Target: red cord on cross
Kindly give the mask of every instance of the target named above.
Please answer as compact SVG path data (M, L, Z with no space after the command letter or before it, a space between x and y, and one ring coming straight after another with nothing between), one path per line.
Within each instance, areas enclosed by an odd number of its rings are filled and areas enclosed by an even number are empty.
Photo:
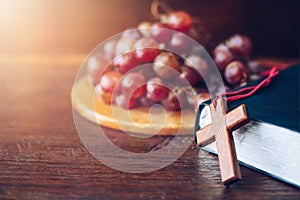
M266 86L269 85L272 79L273 78L279 74L279 71L277 67L273 67L271 70L265 71L260 74L262 76L267 76L266 78L257 85L255 86L251 86L243 88L240 89L232 92L226 92L225 94L221 94L220 97L226 96L225 99L228 102L233 101L251 96L261 88ZM216 102L219 97L215 97L212 102L215 108L216 106ZM248 93L245 93L246 92ZM231 97L228 97L229 96Z

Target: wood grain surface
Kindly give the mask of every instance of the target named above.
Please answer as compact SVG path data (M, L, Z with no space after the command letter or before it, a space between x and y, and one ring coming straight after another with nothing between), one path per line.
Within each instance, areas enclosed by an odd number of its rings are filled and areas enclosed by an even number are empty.
M296 199L300 198L299 188L293 187L241 166L242 180L228 187L221 184L220 175L217 157L206 152L196 149L193 144L176 162L160 170L143 174L131 174L117 171L104 165L93 157L85 148L78 137L74 124L70 99L70 93L76 73L84 56L75 55L49 56L32 55L28 57L2 56L0 60L0 81L1 87L0 102L0 199ZM124 149L135 152L150 152L160 148L167 144L172 138L164 136L158 136L143 140L126 135L114 130L106 129L107 135L115 144ZM91 125L88 121L83 119L84 124ZM182 140L190 139L183 136Z

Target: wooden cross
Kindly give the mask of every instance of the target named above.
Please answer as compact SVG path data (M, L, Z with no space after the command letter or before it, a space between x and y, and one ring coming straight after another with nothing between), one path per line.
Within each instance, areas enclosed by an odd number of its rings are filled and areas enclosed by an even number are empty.
M241 178L240 171L237 159L232 132L238 128L249 122L246 111L246 108L244 104L236 108L230 112L226 114L227 108L224 98L219 98L216 102L216 108L212 103L210 106L212 120L211 124L201 129L196 132L197 143L200 147L204 144L208 144L216 140L216 147L217 145L219 163L220 167L221 177L223 184L228 184L236 180Z

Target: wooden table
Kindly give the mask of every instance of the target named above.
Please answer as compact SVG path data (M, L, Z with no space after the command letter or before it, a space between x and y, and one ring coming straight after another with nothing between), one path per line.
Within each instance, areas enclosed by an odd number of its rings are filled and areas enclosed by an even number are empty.
M85 55L45 55L11 56L0 55L0 82L1 86L0 121L0 198L21 199L68 199L72 198L89 199L205 199L271 199L275 198L300 199L299 189L273 179L241 166L243 180L228 187L221 185L217 156L198 150L192 144L183 156L171 165L160 170L144 174L129 174L111 169L97 160L85 149L78 136L74 124L70 96L70 92L76 73ZM145 144L138 139L126 140L125 136L119 132L107 129L108 134L119 147L137 152L148 152L167 143L169 137L154 137Z

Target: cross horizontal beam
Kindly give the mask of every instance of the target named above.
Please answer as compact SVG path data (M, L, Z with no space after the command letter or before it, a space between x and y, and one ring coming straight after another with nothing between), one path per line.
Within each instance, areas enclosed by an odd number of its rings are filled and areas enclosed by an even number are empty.
M233 131L248 123L249 121L248 117L247 116L246 106L243 104L239 106L226 114L225 118L226 122L227 128L232 130ZM208 130L211 128L211 124L208 125L202 128L196 132L197 144L198 146L207 145L215 141L215 136L213 132Z

